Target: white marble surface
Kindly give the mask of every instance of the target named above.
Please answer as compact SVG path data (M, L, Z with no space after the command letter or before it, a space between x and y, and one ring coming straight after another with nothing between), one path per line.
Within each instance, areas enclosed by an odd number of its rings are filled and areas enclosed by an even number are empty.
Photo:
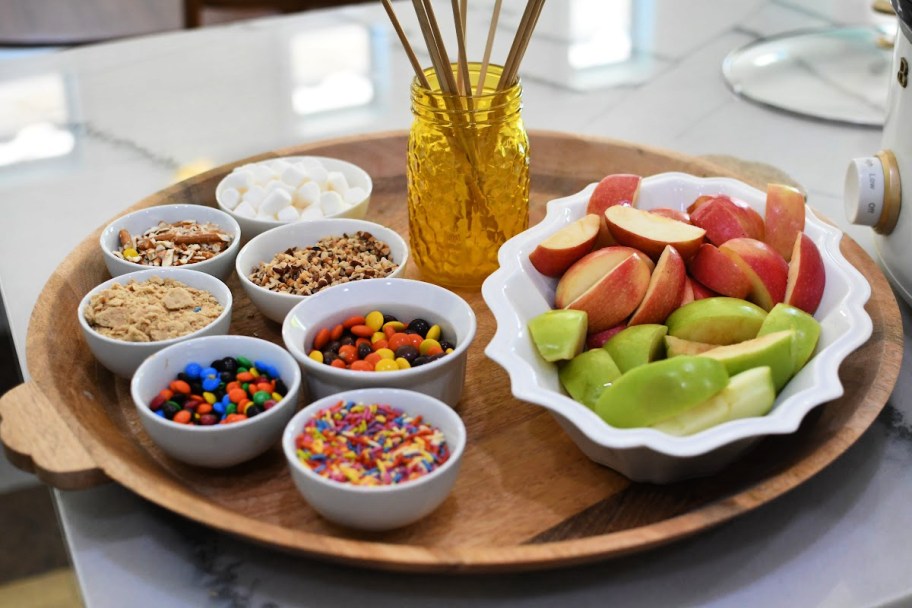
M258 548L182 520L114 485L82 492L56 493L57 505L88 606L268 606L372 604L382 606L481 605L764 606L869 606L912 603L912 514L910 365L904 362L902 379L883 415L855 446L815 479L758 510L687 541L640 555L573 569L531 575L462 577L411 576L342 568ZM49 159L0 165L0 186L6 230L0 245L0 285L21 362L29 316L44 282L63 257L90 232L134 202L174 182L188 171L319 138L407 128L409 66L379 4L144 38L0 63L0 161L14 153L6 144L21 126L46 121L59 126L57 140L72 141L71 152ZM663 0L621 2L555 0L548 4L523 66L526 127L623 139L691 154L726 154L779 167L807 189L810 202L871 251L869 231L847 226L842 217L842 182L847 160L879 150L880 131L811 121L753 105L731 94L721 76L721 61L730 50L763 36L809 27L828 27L880 21L859 1ZM352 101L368 82L374 91L360 105L308 115L296 112L294 91L344 70L364 73L345 98ZM520 2L507 0L495 53L503 54L518 17ZM473 2L470 30L483 33L493 0ZM593 61L598 53L630 53L628 62L605 67L573 68ZM396 7L413 41L419 40L408 3ZM629 21L631 47L605 48L604 40L622 41ZM299 97L299 104L328 99L317 87Z

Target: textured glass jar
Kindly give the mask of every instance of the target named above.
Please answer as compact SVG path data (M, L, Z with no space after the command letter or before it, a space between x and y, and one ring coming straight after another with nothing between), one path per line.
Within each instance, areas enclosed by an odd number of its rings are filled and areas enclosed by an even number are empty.
M521 87L520 83L496 93L496 85L502 69L489 65L482 94L468 98L441 93L435 72L431 68L425 71L430 90L415 80L411 88L411 107L414 117L409 136L407 169L409 226L411 253L425 280L454 287L476 287L498 267L497 251L504 242L527 227L529 195L529 142L521 117ZM469 64L473 91L479 78L480 64Z

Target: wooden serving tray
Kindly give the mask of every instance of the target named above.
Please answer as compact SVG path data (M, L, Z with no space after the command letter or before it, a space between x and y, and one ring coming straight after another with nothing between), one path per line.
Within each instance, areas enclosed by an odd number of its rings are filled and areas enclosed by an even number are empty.
M108 277L98 246L99 228L68 256L48 281L34 311L27 336L27 363L32 379L0 398L0 437L12 461L57 488L76 489L111 480L180 515L246 539L313 556L385 569L419 571L511 571L562 566L630 553L686 537L758 507L808 479L844 452L869 426L887 401L900 370L904 334L896 301L881 271L856 243L844 236L841 251L871 282L874 294L866 307L875 325L872 339L844 361L840 372L846 395L814 410L796 434L766 439L738 462L713 477L662 486L635 483L586 459L544 409L514 400L506 374L482 354L494 331L494 322L478 291L460 291L478 315L478 332L470 351L465 392L458 409L468 428L468 444L455 490L435 513L414 525L387 533L360 533L331 524L316 514L295 491L279 447L248 463L226 471L202 470L166 458L143 433L130 398L128 381L115 378L94 360L81 336L76 313L81 296ZM542 219L546 201L576 192L611 172L627 172L647 175L670 170L703 175L732 175L719 164L619 142L534 131L532 141L532 224ZM277 156L310 154L343 158L364 167L375 180L369 218L407 235L405 133L388 133L312 144L266 154L242 162ZM185 201L213 205L215 185L237 163L204 173L147 198L130 209ZM236 297L231 333L254 335L281 343L280 326L264 319L245 297L235 276L229 283Z

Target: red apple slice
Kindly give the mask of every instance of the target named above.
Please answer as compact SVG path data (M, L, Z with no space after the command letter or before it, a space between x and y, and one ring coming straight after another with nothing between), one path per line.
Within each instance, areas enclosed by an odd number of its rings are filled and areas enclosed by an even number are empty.
M616 244L608 229L604 219L604 213L608 208L616 205L635 206L641 181L641 176L630 174L612 174L606 176L599 182L591 195L585 213L598 215L600 219L600 225L599 234L596 241L596 247L603 247Z
M751 287L750 281L744 271L730 258L713 245L704 243L688 264L688 270L694 279L720 295L743 299L747 297Z
M686 223L691 223L690 215L686 212L675 209L664 207L660 207L647 210L651 213Z
M679 308L689 303L694 301L694 293L693 289L692 280L689 276L685 276L685 287L682 295L682 299Z
M784 301L789 269L788 264L778 252L764 242L748 238L730 239L719 248L722 253L730 257L745 273L751 285L748 297L751 301L768 311L776 304Z
M826 281L826 272L824 263L817 247L811 239L804 233L800 233L796 239L788 267L787 285L784 298L785 303L799 308L812 315L817 309L822 298Z
M765 234L764 241L774 249L788 262L791 256L794 244L799 233L803 232L805 221L805 195L795 188L780 184L769 184L767 188L765 219Z
M694 300L699 300L707 298L717 297L721 295L704 285L694 278L691 278L691 284Z
M590 350L600 348L612 337L627 327L626 323L621 323L612 327L595 333L589 334L586 340L586 347Z
M632 248L620 246L612 246L595 250L574 263L563 275L558 282L555 293L555 308L564 308L607 275L617 266L630 257L635 257L641 261L645 258L643 254ZM595 331L590 328L589 333Z
M744 238L750 236L742 223L742 217L740 209L727 197L719 196L711 199L697 208L691 215L691 223L706 230L705 240L717 246L733 238Z
M612 206L605 211L608 228L615 240L620 244L638 249L656 261L667 245L673 245L684 259L689 259L703 242L705 231L701 228L642 210L625 206Z
M599 332L619 324L635 310L642 300L649 286L650 271L639 253L628 257L610 271L587 290L564 307L584 311L588 314L588 328L590 332Z
M684 294L686 278L686 268L682 257L674 247L667 246L658 260L650 278L649 284L641 302L629 320L627 325L652 324L662 324L668 315L679 307Z
M599 215L589 214L565 226L541 242L532 252L529 256L529 260L538 271L547 276L558 277L575 262L590 252L594 246L598 232L601 219Z

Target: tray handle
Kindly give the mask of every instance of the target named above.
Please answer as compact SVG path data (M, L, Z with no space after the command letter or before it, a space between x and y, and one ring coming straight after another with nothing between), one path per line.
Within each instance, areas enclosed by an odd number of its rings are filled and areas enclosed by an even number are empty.
M17 386L0 397L0 436L7 458L18 468L36 475L42 482L62 490L85 489L110 481L104 472L100 469L65 421L60 416L53 405L33 382L27 382Z

